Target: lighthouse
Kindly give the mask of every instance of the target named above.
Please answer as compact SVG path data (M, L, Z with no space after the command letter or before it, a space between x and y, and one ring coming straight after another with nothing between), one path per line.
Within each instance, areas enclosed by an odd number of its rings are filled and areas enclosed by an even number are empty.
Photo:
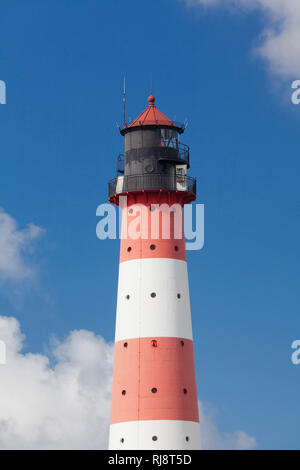
M119 131L124 138L124 153L117 158L115 178L109 182L109 201L120 206L122 213L122 226L115 339L114 364L109 448L115 450L143 449L152 450L185 450L200 449L200 430L194 359L188 278L183 223L183 207L196 199L196 180L188 175L190 164L190 154L189 147L180 142L185 126L169 119L156 107L152 91L145 111L129 124L125 124Z

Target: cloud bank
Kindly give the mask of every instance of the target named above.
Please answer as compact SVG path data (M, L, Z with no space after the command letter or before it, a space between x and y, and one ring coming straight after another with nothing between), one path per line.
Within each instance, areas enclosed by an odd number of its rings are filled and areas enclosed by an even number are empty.
M50 353L55 362L51 365L50 358L42 354L22 353L24 337L21 333L19 324L15 318L0 317L0 337L6 344L7 364L0 366L0 449L102 449L107 447L111 386L111 377L113 357L113 347L96 334L83 330L71 332L63 342L53 342Z
M239 10L245 12L249 12L255 10L261 11L265 16L266 25L258 39L259 44L255 49L255 53L267 63L272 73L283 79L295 79L300 77L300 0L184 0L188 6L216 7L229 8L233 11Z
M14 317L1 317L0 318L0 339L6 342L7 356L7 365L0 365L0 449L107 449L113 361L113 345L108 343L100 336L85 330L73 331L61 342L52 340L48 355L22 352L25 338L21 331L19 323ZM201 427L204 449L248 449L255 447L255 440L242 431L238 431L232 434L222 435L200 404Z
M29 224L26 229L19 229L17 223L13 217L0 208L0 282L7 281L13 282L22 281L33 276L35 271L27 258L27 255L31 255L34 250L36 242L43 232L43 229L33 224Z

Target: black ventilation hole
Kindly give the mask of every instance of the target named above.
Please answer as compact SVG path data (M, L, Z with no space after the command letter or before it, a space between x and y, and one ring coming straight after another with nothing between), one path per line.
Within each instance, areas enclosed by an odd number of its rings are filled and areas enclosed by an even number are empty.
M187 389L185 387L183 390L184 395L185 394L187 394Z
M156 297L156 293L154 292L153 292L150 294L152 298L155 298Z
M125 349L126 348L128 347L128 343L126 341L124 344Z
M121 438L120 441L122 443L124 443L124 438Z
M128 300L130 299L130 295L128 293L126 296L127 301Z
M158 348L157 347L157 340L151 340L151 343L152 347Z
M174 249L177 253L178 249L179 249L177 245L176 246L175 244Z
M178 300L179 299L181 298L181 294L179 292L177 295Z
M151 389L151 392L155 394L156 392L157 394L157 387L156 389L155 387Z
M186 436L185 440L187 441L185 442L189 442L190 439L189 436Z
M181 339L180 344L183 348L184 344L184 341L182 340Z
M122 390L122 395L125 396L126 394L126 390Z
M159 440L158 439L158 437L156 436L152 436L152 440L155 441Z
M127 249L128 252L131 252L132 250L131 246L130 248L129 246Z
M156 249L156 245L152 244L151 246L150 244L150 248L151 250L155 250Z

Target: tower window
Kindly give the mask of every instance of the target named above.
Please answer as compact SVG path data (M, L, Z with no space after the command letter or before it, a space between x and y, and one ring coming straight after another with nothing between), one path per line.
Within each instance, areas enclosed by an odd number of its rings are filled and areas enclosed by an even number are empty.
M122 395L125 396L126 394L126 390L122 390Z
M181 294L179 293L177 293L177 298L180 299L181 298Z
M153 292L150 294L152 298L155 298L156 297L156 293L154 292Z
M183 390L184 395L185 394L187 394L187 389L185 387Z
M128 293L126 296L127 301L128 300L130 299L130 295Z
M151 340L151 344L153 348L154 346L156 349L157 345L157 340Z
M152 436L152 440L155 441L159 440L158 439L158 437L156 436Z
M126 348L128 347L128 343L126 341L123 346Z
M183 348L184 344L184 341L182 340L181 339L180 344Z
M124 443L124 438L121 438L120 441L122 443Z
M179 249L177 245L175 245L174 248L175 251L177 252Z
M189 442L190 439L189 436L186 436L185 440L186 438L186 442Z
M151 389L151 392L155 394L156 392L157 394L157 387L156 389L155 387Z
M131 207L129 210L129 214L132 214L133 213L133 209Z
M151 246L150 244L150 248L151 250L155 250L156 249L156 245L152 244Z
M127 252L131 252L132 250L131 246L130 248L129 246L127 249Z

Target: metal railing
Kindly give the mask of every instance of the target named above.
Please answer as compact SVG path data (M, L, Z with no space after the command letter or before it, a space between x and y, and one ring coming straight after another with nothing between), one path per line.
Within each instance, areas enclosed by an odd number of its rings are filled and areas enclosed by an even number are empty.
M173 162L176 164L186 164L189 169L190 163L189 159L190 151L188 146L180 143L176 143L166 140L159 145L148 147L134 148L130 149L125 152L125 158L128 159L152 158L156 158L158 160L163 160ZM117 159L117 169L121 162L124 167L124 156L120 154ZM123 170L118 173L122 173Z
M176 160L180 161L183 163L188 165L189 168L189 160L190 150L188 145L172 141L173 140L166 140L168 139L164 140L164 145L159 147L160 151L163 151L163 149L166 149L166 153L167 155L168 149L170 149L174 150L174 154L176 155Z
M172 175L154 174L141 174L143 175L121 176L115 178L109 182L109 197L124 193L147 190L153 190L180 191L188 193L196 196L196 179L188 176L184 176L177 174Z

